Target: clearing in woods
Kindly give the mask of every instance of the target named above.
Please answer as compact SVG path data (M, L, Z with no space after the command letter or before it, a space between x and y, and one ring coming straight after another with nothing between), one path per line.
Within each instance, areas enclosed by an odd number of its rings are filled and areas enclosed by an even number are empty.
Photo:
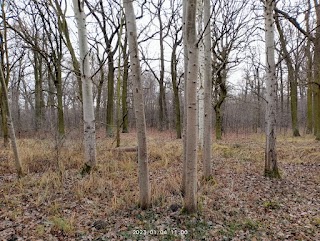
M223 141L213 142L213 168L214 178L206 182L200 180L198 196L199 214L191 216L181 213L182 199L180 189L182 162L182 141L174 139L174 134L149 131L148 136L150 175L152 191L152 208L142 212L137 205L138 195L137 166L135 152L120 152L111 151L115 141L97 137L98 166L90 176L81 177L80 173L83 157L83 147L79 137L71 136L62 141L43 139L22 138L18 141L21 157L28 174L20 180L16 180L13 157L10 150L1 148L0 153L0 240L133 240L302 240L320 240L320 146L313 136L294 138L283 136L278 137L278 157L282 180L271 180L263 177L264 165L264 135L228 136ZM135 133L122 134L122 146L136 146ZM202 172L199 153L199 177Z

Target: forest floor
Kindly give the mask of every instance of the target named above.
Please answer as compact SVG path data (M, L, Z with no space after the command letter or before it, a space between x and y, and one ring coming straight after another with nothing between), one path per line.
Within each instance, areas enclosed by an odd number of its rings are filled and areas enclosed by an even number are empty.
M18 140L21 156L27 175L19 180L15 174L12 152L9 148L0 148L0 240L120 240L302 240L320 240L320 144L311 136L298 137L280 136L277 143L279 166L282 178L276 181L263 177L264 163L264 135L249 135L227 136L221 141L213 141L213 179L205 182L201 180L202 171L201 154L199 154L198 213L194 215L187 215L182 212L183 199L180 193L182 162L182 141L174 139L174 134L149 131L148 136L151 187L152 191L152 208L142 212L138 206L138 186L136 153L119 153L112 151L114 140L104 138L102 133L97 139L97 153L98 165L91 175L83 177L79 173L83 164L83 147L79 137L71 136L64 140L49 139L42 137L22 138ZM135 133L121 134L121 146L136 146Z

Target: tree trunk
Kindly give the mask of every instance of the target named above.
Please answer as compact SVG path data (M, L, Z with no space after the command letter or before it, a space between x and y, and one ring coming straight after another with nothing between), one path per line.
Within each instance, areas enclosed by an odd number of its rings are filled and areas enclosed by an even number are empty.
M173 92L174 96L173 95L174 101L175 119L176 135L177 139L181 139L181 123L180 104L179 91L179 87L177 84L177 62L176 51L177 47L179 44L180 43L176 42L175 43L172 50L171 59L171 75Z
M274 22L273 13L275 5L275 0L266 0L265 3L265 40L266 62L266 98L267 102L266 113L266 138L265 161L265 176L276 178L280 177L277 164L276 141L276 89L275 57L274 56L275 47L274 38Z
M210 13L210 0L204 0L204 25L207 26L205 30L204 37L204 54L205 60L204 83L204 132L203 136L204 140L203 156L203 160L204 178L208 179L212 176L211 163L211 153L212 137L211 139L212 133L212 101L211 103L212 98L211 94L212 90L212 81L211 77L212 69L211 48Z
M205 90L204 83L205 61L204 39L202 38L201 37L199 44L199 54L198 58L199 62L198 79L198 97L197 95L198 101L198 145L200 150L203 151L204 141L204 110L205 112L204 105L204 94ZM202 32L203 30L203 9L204 9L202 1L197 1L197 11L198 31L199 37ZM209 54L211 51L210 49Z
M187 14L187 1L183 1L183 43L184 63L184 93L183 124L183 162L182 179L181 190L182 196L185 196L186 192L186 186L187 166L187 161L186 163L187 157L187 143L186 138L187 140L186 129L188 120L187 119L187 97L188 99L187 92L187 88L188 82L187 84L188 68L188 54L187 39L186 35L187 25L187 18L186 20Z
M92 84L90 72L88 44L87 39L86 20L86 16L83 9L83 3L77 0L73 0L74 6L74 11L77 23L78 28L78 32L80 55L80 67L82 84L83 102L83 109L84 131L84 137L85 159L85 166L82 173L90 172L90 169L96 165L96 150L95 129L94 108L93 103Z
M311 45L311 41L308 37L307 40L307 44L305 50L305 56L307 59L307 84L308 82L307 91L307 125L306 132L307 134L311 134L313 129L313 110L312 105L313 91L313 83L312 85L313 79L312 71L313 67L312 64ZM310 33L310 11L306 11L305 17L306 23L306 31ZM311 4L308 0L309 10L311 10Z
M111 51L111 46L109 46L108 51L108 89L107 104L106 123L106 132L108 137L113 137L114 133L113 132L114 123L113 122L114 100L114 64L113 55Z
M196 12L197 0L190 0L187 2L186 23L186 34L188 55L187 82L187 94L186 92L187 100L186 104L187 108L187 113L186 113L188 121L186 127L186 191L184 199L184 210L188 213L193 213L197 211L197 139L197 91L198 57L198 47L196 43Z
M216 134L216 138L217 140L221 140L222 138L222 112L221 108L223 103L225 100L227 95L226 80L226 71L225 67L223 67L218 71L217 76L216 83L218 91L217 96L218 94L218 98L217 101L214 106L214 108L216 116L215 128Z
M37 131L41 128L43 117L43 112L42 108L43 108L42 82L43 81L42 76L42 62L41 58L38 53L37 54L35 50L34 52L34 65L35 85L35 130Z
M279 37L281 46L281 50L283 54L284 59L285 59L288 70L288 83L290 86L290 102L291 112L292 126L293 136L295 137L300 136L299 130L298 119L298 104L297 83L297 77L295 73L292 60L288 50L287 49L287 43L284 36L277 14L275 14L275 22L279 33Z
M103 61L97 55L99 64L100 68L101 66L100 71L100 77L99 82L97 88L97 92L96 109L96 121L100 121L100 113L101 101L103 85L105 78L105 71L103 67Z
M316 29L316 37L314 43L314 81L316 84L314 85L315 93L314 97L315 105L315 118L314 123L316 138L316 140L320 140L320 54L319 56L320 50L320 6L318 3L315 7L316 13L316 25L318 26Z
M60 57L57 64L56 62L55 71L55 85L57 92L57 99L58 107L57 105L58 117L58 132L60 136L64 136L65 134L64 112L63 103L63 95L62 82L61 63L61 59Z
M6 83L3 71L2 66L0 66L0 74L2 90L2 94L4 103L4 106L6 110L6 114L8 122L7 122L10 135L11 143L14 155L16 169L17 171L18 178L22 177L24 175L22 166L21 161L19 157L19 154L17 145L16 140L14 127L13 123L10 109L9 104L8 98L7 83Z
M130 0L124 0L124 5L126 16L127 35L128 37L130 57L131 62L133 85L134 108L135 112L136 124L138 143L138 155L139 177L140 201L140 205L142 209L147 209L150 205L150 186L148 164L147 148L146 135L146 127L144 105L143 89L141 77L141 71L140 67L136 25L135 16L132 1Z
M127 105L128 85L128 79L129 57L127 51L127 41L128 37L126 35L125 38L122 53L123 51L123 62L124 60L123 73L122 92L122 118L123 122L122 127L122 133L127 133L129 132L128 127L128 109Z

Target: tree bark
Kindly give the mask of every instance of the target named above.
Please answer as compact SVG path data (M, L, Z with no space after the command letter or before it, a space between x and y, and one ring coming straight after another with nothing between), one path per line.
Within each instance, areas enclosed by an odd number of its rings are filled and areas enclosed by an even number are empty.
M204 0L204 25L207 26L204 33L204 56L205 60L204 81L204 131L203 136L204 140L203 141L204 145L203 150L203 160L204 178L208 179L212 176L211 163L211 155L212 133L212 95L211 97L212 89L212 80L211 76L212 70L211 47L210 14L210 9L211 7L210 0Z
M14 127L12 119L11 112L9 105L8 96L7 86L4 75L3 70L1 65L0 67L0 72L1 86L4 103L4 105L6 109L6 114L8 122L7 122L10 135L11 143L14 155L15 164L17 172L18 178L22 177L24 175L21 161L20 159L17 145L16 140Z
M140 64L138 47L137 36L136 24L134 11L132 1L130 0L124 0L124 5L126 16L127 35L128 37L131 66L132 70L133 86L134 108L135 112L136 124L138 143L138 155L139 177L140 201L140 205L142 209L147 209L150 205L150 185L149 176L148 159L147 152L146 131L146 127L144 105L143 88L142 84Z
M307 134L311 134L313 129L313 107L312 103L313 95L313 75L312 73L313 67L311 51L311 41L308 37L307 42L307 44L305 50L305 56L307 59L307 84L308 82L307 91L307 125L306 132ZM307 32L310 32L310 15L311 5L310 0L308 1L309 11L306 11L305 16L306 24L306 28Z
M180 106L179 87L177 83L177 62L176 51L178 44L179 46L179 40L178 42L176 41L173 46L172 52L171 55L171 75L173 92L175 117L175 123L176 135L177 139L181 139L182 136L181 131L181 121Z
M122 52L123 52L123 63L124 61L123 72L122 91L122 118L123 122L122 127L122 133L127 133L129 132L128 121L128 109L127 105L128 87L128 75L129 61L129 57L127 51L127 47L128 43L127 42L128 38L129 37L125 36L125 39Z
M186 104L187 108L186 117L187 115L186 136L186 191L184 199L184 210L188 213L193 213L197 211L197 139L198 141L197 134L197 85L198 63L198 49L196 35L196 14L197 0L190 0L187 2L186 13L186 34L188 57L187 80L187 100Z
M85 172L90 172L90 169L96 165L96 150L95 127L95 121L93 101L92 86L91 76L90 74L89 55L87 38L86 21L86 16L83 9L83 3L78 0L73 0L75 17L77 22L80 54L80 67L82 84L83 102L83 109L84 131L84 138L85 160L85 166L83 170Z
M276 83L275 62L274 51L275 53L274 32L274 22L273 13L275 6L275 0L266 0L265 3L265 40L266 62L266 98L267 102L266 113L266 137L265 160L265 176L275 178L279 178L280 176L277 164L276 139L276 99L277 95L276 90Z
M314 98L315 114L314 112L315 117L314 124L315 130L316 140L320 140L320 54L319 56L320 50L320 5L316 3L315 7L316 15L316 26L317 26L316 30L316 34L314 42L314 82L316 83L314 86Z
M279 37L280 41L282 54L286 62L286 63L288 70L288 83L290 86L290 100L291 114L292 126L293 136L295 137L300 136L299 130L298 117L298 104L297 83L297 76L296 76L292 60L288 50L287 49L287 44L286 40L284 36L283 30L280 24L277 13L276 15L275 13L275 22L279 33Z

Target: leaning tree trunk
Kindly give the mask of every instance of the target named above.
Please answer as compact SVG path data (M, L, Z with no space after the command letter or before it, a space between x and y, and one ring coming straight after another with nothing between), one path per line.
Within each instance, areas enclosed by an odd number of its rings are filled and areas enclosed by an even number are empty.
M266 137L265 160L265 176L279 178L280 176L278 169L277 163L276 142L276 99L277 95L276 90L276 82L275 59L274 54L275 50L274 35L274 22L273 13L275 5L275 0L266 0L265 3L265 40L266 62L266 92L267 90L266 98L267 102L266 113Z
M10 135L11 143L14 155L16 170L17 170L17 174L19 178L23 176L23 171L21 161L19 157L18 148L16 142L15 132L11 114L11 111L9 106L8 95L7 87L5 82L5 78L4 76L2 67L0 67L0 76L1 82L2 92L4 103L4 107L6 108L7 122Z
M141 71L140 67L136 25L135 16L132 1L130 0L124 0L124 6L126 15L127 37L128 35L129 48L131 64L133 84L134 109L135 111L136 124L138 143L138 155L139 177L140 199L140 205L142 209L147 209L150 205L150 186L148 164L147 150L146 135L146 126L144 106L143 89L141 77Z
M196 12L197 0L188 0L186 10L186 34L188 57L187 80L187 94L186 92L187 100L186 104L187 108L186 116L187 114L186 137L186 176L184 204L184 210L188 213L193 213L197 211L197 139L197 87L198 63L198 47L196 41Z
M89 55L87 38L86 21L86 16L84 12L83 5L84 2L81 2L77 0L73 0L74 6L74 11L77 23L78 28L78 32L80 55L80 67L82 84L83 104L84 135L85 161L85 165L82 171L83 174L90 172L91 168L96 165L96 151L95 128L95 121L93 101L92 87L92 83L90 74Z
M204 142L203 151L203 160L204 178L208 179L212 176L211 165L211 144L212 140L211 136L212 132L212 105L211 100L212 82L211 75L212 69L211 52L210 17L210 0L204 0L204 24L206 27L204 35L204 56L205 60L204 77L204 121L203 144Z

